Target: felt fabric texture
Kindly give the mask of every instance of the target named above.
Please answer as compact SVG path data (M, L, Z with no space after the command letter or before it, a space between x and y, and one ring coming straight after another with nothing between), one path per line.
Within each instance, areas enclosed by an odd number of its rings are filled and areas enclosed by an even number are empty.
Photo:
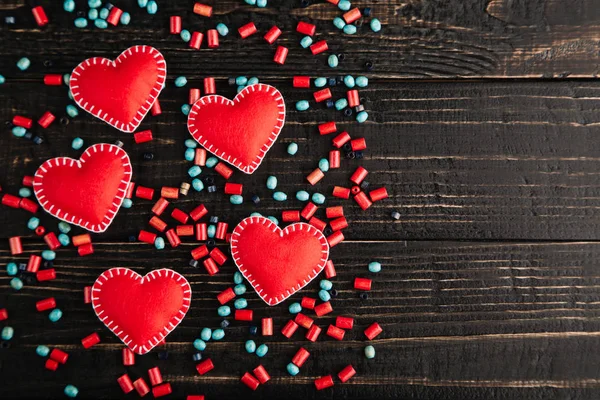
M249 85L236 95L233 101L218 95L211 95L200 98L193 106L188 116L188 129L193 138L210 152L244 172L250 174L256 170L277 138L285 122L285 105L284 100L280 92L272 86L261 84Z
M232 256L239 270L250 283L261 298L270 306L278 304L305 286L323 270L329 255L329 246L322 232L307 223L294 223L282 229L265 217L248 217L241 221L232 232L231 243Z
M124 132L133 132L139 125L156 100L164 86L166 77L166 63L161 53L152 47L142 45L131 47L119 55L115 61L99 57L90 58L82 62L73 70L69 84L75 102L84 110Z
M169 269L161 269L153 271L143 277L130 269L124 268L112 268L102 273L95 282L92 288L92 305L98 318L136 354L145 354L161 342L184 318L190 306L191 300L191 289L187 280L181 274Z
M69 223L80 226L92 232L104 232L112 222L124 199L125 193L132 176L132 167L127 153L118 146L110 144L95 144L86 149L79 160L65 157L54 158L46 161L39 167L34 176L33 187L36 198L43 208L52 215Z

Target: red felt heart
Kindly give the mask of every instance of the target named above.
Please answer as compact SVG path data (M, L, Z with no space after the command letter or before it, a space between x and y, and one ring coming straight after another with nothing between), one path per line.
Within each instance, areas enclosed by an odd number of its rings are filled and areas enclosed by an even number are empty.
M72 72L70 82L70 88L75 102L82 108L91 114L124 132L133 132L140 124L162 90L166 79L166 63L161 53L153 47L142 45L132 47L126 50L117 57L115 61L99 57L90 58L79 64Z
M118 146L110 144L96 144L89 147L82 155L79 160L65 157L54 158L46 161L38 169L35 174L33 184L34 192L38 201L47 212L56 217L67 222L80 226L92 232L104 232L111 223L122 203L132 175L132 169L129 158L126 152Z
M215 155L246 173L251 174L257 169L265 155L277 138L285 122L285 104L281 93L272 86L261 84L246 86L232 101L222 96L212 95L202 97L193 105L188 117L188 130L197 142Z
M95 313L102 322L134 352L138 354L145 354L161 342L184 318L190 306L191 300L191 289L187 280L181 274L169 269L159 269L142 276L127 268L112 268L102 273L95 282L92 288L92 303Z
M248 217L241 221L232 232L231 243L232 256L238 268L262 299L269 305L275 305L281 302L305 286L322 271L327 261L329 253L329 246L323 234L313 226L306 223L293 223L282 230L267 218L261 217Z

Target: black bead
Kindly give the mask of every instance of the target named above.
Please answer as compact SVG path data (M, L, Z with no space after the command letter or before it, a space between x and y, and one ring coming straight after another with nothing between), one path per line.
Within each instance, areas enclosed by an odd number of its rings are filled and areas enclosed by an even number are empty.
M167 360L169 356L169 352L167 351L160 351L158 354L158 359L161 360Z
M347 108L345 109L344 110L344 115L349 117L349 115L350 117L353 113L352 109L348 108Z
M333 100L331 99L326 100L326 104L325 102L327 108L333 108L335 104Z
M235 77L232 77L228 78L228 85L230 86L232 86L236 85L236 79Z
M130 243L131 242L136 242L137 240L136 236L134 235L130 235L128 239Z
M251 199L254 204L257 205L260 203L260 199L258 195L254 194L256 195L253 195Z
M333 297L337 297L338 295L338 291L335 289L331 289L330 291L330 295Z
M356 159L362 159L364 158L364 154L363 151L355 151L355 155Z
M43 143L44 141L43 137L39 136L33 136L32 141L37 145L39 145Z
M104 6L104 8L105 8L110 11L114 6L114 5L110 3L106 3Z
M86 13L83 11L81 10L76 12L77 17L86 17Z
M368 60L370 61L366 61L364 65L365 65L365 68L369 71L371 71L373 69L373 65L374 65L372 61Z
M201 361L202 359L202 355L201 353L197 353L193 355L192 360L198 362L196 361Z
M67 117L61 117L60 119L60 123L63 125L67 125L71 122L70 121Z
M200 263L196 260L193 259L189 261L189 266L194 267L192 268L197 268L199 264Z
M360 28L363 24L363 19L360 19L354 22L354 23L357 28Z
M332 233L333 235L333 231L330 227L326 227L323 231L324 236L326 236L326 237L331 235Z
M33 133L28 131L27 131L24 136L24 138L29 139L27 140L31 140L33 137Z
M366 190L369 186L369 182L367 181L362 181L360 185L360 187L362 190Z
M209 193L213 193L216 192L217 189L215 185L210 185L212 186L208 186L207 190Z
M357 113L359 113L365 110L363 105L361 104L355 107L356 114Z
M216 244L215 240L211 238L212 239L208 239L206 242L207 247L211 248L216 246Z
M363 300L367 300L369 297L368 293L364 292L360 294L360 298Z
M27 266L27 264L25 263L20 263L18 266L19 271L25 271Z
M4 341L0 342L0 348L5 349L7 349L11 347L11 345L9 341Z
M205 184L210 185L212 185L214 182L214 178L212 176L208 176L204 178L204 180Z
M220 324L221 328L225 329L226 328L231 324L226 320L222 320Z
M305 8L306 7L307 7L311 4L309 0L301 0L301 6Z
M118 140L117 139L114 143L115 146L116 144L116 146L121 148L125 145L124 144L122 141Z
M345 157L348 159L355 159L356 156L354 151L351 151L347 153L346 152Z
M348 142L344 144L342 148L344 151L348 152L352 150L352 147L350 143Z
M49 260L45 261L44 261L42 265L44 269L45 268L53 268L53 261Z
M211 224L215 224L219 222L219 220L218 216L211 216L209 220Z
M23 282L27 285L33 284L35 281L34 275L33 277L32 274L27 273L29 274L23 274L23 276L21 278Z
M5 125L9 127L12 127L13 126L12 121L9 120L5 120Z
M16 23L15 17L13 16L6 16L5 18L5 22L7 25L11 25Z
M143 153L143 160L148 161L150 161L154 159L154 153L150 152L147 152Z
M258 331L258 328L255 326L251 326L250 325L249 330L250 335L256 335Z
M391 213L391 217L395 220L399 220L401 216L399 212L395 211Z
M43 65L46 67L51 67L53 66L53 62L50 60L44 60Z
M367 17L371 16L371 13L372 11L370 7L365 7L362 12L363 16Z
M328 85L331 86L336 86L338 82L336 78L335 77L332 77L328 78Z

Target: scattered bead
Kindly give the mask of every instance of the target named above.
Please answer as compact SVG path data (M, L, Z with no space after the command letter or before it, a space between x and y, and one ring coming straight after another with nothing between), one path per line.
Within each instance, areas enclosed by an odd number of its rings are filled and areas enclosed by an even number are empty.
M94 19L94 24L97 28L102 29L106 29L108 26L108 24L106 20L102 19L96 19L95 21Z
M231 314L231 310L229 306L223 305L224 306L220 306L217 310L219 316L221 317L225 317L230 315Z
M56 322L60 320L61 319L63 314L61 310L57 308L55 308L55 309L51 311L48 317L49 318L51 322Z
M313 44L313 40L310 36L306 36L301 39L300 44L303 48L307 48L311 46Z
M351 2L347 0L340 0L338 4L338 8L343 11L347 11L349 10L351 6Z
M273 193L273 199L276 201L285 201L287 200L287 196L284 192L278 191Z
M14 330L13 328L9 326L5 326L2 330L0 336L2 340L8 341L12 339L14 335Z
M17 137L23 137L26 135L27 131L24 127L16 126L14 127L13 127L11 131L14 136Z
M181 39L185 42L189 42L191 39L192 35L188 30L184 29L180 32L180 35Z
M218 159L215 157L209 157L206 161L206 167L208 168L212 168L218 163Z
M356 86L361 87L367 87L368 85L368 78L364 76L360 76L355 79Z
M366 358L369 359L373 359L375 356L375 350L373 346L369 345L364 348L364 353Z
M330 300L331 299L331 295L325 290L320 290L318 293L319 298L324 302L326 302Z
M373 32L377 32L381 31L382 25L381 27L381 23L377 18L373 18L370 23L370 28L371 28Z
M11 279L10 284L11 288L12 288L17 291L22 289L23 285L23 283L21 279L14 277L16 278Z
M234 306L236 310L245 309L248 305L247 300L244 298L239 298L234 301Z
M200 334L200 338L205 341L207 341L211 339L212 335L212 330L209 328L203 328Z
M150 1L149 1L146 7L146 9L148 14L153 15L158 11L158 6L156 2L152 0Z
M41 357L47 357L50 352L50 350L47 346L43 345L38 345L36 348L36 354Z
M225 337L225 333L224 330L219 328L220 329L215 329L212 333L212 337L211 335L212 340L216 340L217 341L222 339Z
M22 57L24 58L19 59L16 65L22 71L24 71L28 69L31 64L30 60L26 57Z
M298 146L294 141L287 146L287 153L292 156L296 154L298 150Z
M339 17L335 17L333 20L333 25L337 28L341 30L342 29L346 26L346 22L341 18Z
M127 25L130 23L131 19L131 15L127 12L123 12L120 18L119 22L123 25Z
M298 367L292 363L289 363L286 368L288 372L291 376L296 376L299 372L300 371Z
M243 276L240 271L236 271L234 274L234 276L233 280L235 284L241 284L243 281Z
M333 54L328 57L328 63L329 67L334 68L336 68L339 64L339 60L337 56ZM345 31L345 28L344 29Z
M333 285L331 281L327 280L321 280L319 285L321 289L328 291L332 289L333 287Z
M312 201L317 204L322 205L320 204L324 204L325 200L325 196L319 193L314 193L312 196Z
M188 175L193 178L201 174L202 171L200 167L198 166L192 166L192 167L188 169Z
M239 296L245 294L247 290L246 286L243 284L237 284L234 288L233 290L235 294Z
M88 19L91 20L95 20L98 18L99 14L97 9L93 8L88 11Z
M6 270L8 275L11 276L15 276L18 272L18 267L16 264L16 263L11 262L6 265Z
M79 392L78 388L72 385L66 385L64 389L64 394L68 397L73 398L77 397L77 396Z
M274 190L277 186L277 178L274 176L269 176L267 179L266 183L266 187L271 190Z
M296 303L292 303L289 307L289 312L292 314L297 314L301 312L302 311L302 307L300 303L294 302Z
M267 353L269 349L267 345L266 344L262 344L256 348L255 354L259 357L261 358L265 356Z
M68 12L72 12L76 9L75 8L76 5L74 0L65 0L63 4L63 7L64 11Z
M257 347L255 341L253 340L247 340L245 343L245 350L249 353L253 353L255 352Z
M296 103L296 110L299 111L305 111L309 109L310 107L310 105L308 101L306 100L301 100Z
M315 79L314 82L315 87L319 88L324 87L327 83L327 79L323 77L319 77Z
M204 351L206 348L206 343L204 340L200 339L195 339L193 343L194 348L199 351Z
M223 36L223 37L228 35L229 31L228 27L224 24L223 23L219 23L216 27L217 31L219 34L219 35Z
M351 24L346 24L343 29L343 33L350 35L352 35L356 33L357 32L357 28L356 26Z

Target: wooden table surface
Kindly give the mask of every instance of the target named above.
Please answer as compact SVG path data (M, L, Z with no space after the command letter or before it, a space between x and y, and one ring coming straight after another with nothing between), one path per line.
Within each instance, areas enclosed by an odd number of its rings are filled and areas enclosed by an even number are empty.
M175 203L187 212L201 202L232 226L253 211L280 217L282 210L302 207L293 194L300 189L330 194L333 185L346 184L352 171L361 164L368 170L371 187L386 186L391 196L363 212L351 201L328 197L328 205L344 205L350 224L345 241L330 251L338 272L333 315L354 316L357 325L341 343L323 335L316 343L308 343L300 332L288 341L278 331L289 318L286 306L306 295L316 295L317 281L280 306L269 308L252 292L245 296L258 317L273 316L277 334L257 341L268 343L270 351L261 361L273 378L254 393L238 382L242 374L258 365L258 358L243 351L249 325L233 321L223 342L210 343L204 355L212 358L217 368L202 378L195 372L192 342L203 326L218 327L216 294L230 285L235 267L229 262L214 278L188 265L194 241L160 251L127 238L147 226L152 202L134 198L133 208L121 210L107 233L94 236L95 254L81 259L72 246L57 251L57 280L28 284L18 293L10 289L7 273L0 273L0 308L7 307L16 338L0 349L0 398L61 398L66 383L77 385L81 398L122 398L116 378L127 371L134 379L157 365L174 388L172 399L203 393L208 399L243 398L330 399L334 398L509 399L596 399L600 397L598 350L600 346L600 166L600 83L596 80L600 42L600 8L595 0L377 0L353 2L361 8L369 6L384 25L381 33L372 33L366 23L355 36L342 35L330 22L340 11L322 0L303 8L298 0L273 0L262 10L238 0L205 1L215 7L212 20L192 14L193 1L159 1L159 12L152 17L130 0L112 1L133 15L130 26L75 29L72 15L62 11L62 1L41 0L52 22L41 30L34 24L29 4L21 0L4 0L0 6L0 72L7 80L0 88L0 120L10 120L15 113L37 118L48 109L61 118L69 101L66 87L44 87L43 74L68 72L91 55L113 58L132 44L152 45L164 53L168 66L168 83L160 98L164 114L146 118L139 129L153 129L155 140L137 146L130 137L83 113L67 125L56 123L42 133L46 142L40 145L12 136L7 125L0 136L0 184L3 192L18 193L23 175L31 175L48 157L80 155L69 146L76 135L88 144L122 140L134 164L134 182L148 187L177 186L188 179L183 142L189 137L180 107L187 101L187 88L175 88L173 78L185 74L189 87L201 87L204 76L216 77L218 92L231 98L236 91L225 80L238 75L254 76L281 89L288 107L287 123L279 139L257 172L249 177L237 171L231 179L262 198L261 203L232 206L222 191L224 180L217 178L218 193L191 193ZM123 345L97 320L90 306L83 303L82 289L106 269L118 265L143 273L165 266L184 274L194 290L191 310L179 328L168 337L169 360L159 360L156 351L138 358L136 366L126 369L119 360ZM291 88L291 76L303 74L314 76L367 75L371 84L360 93L370 117L364 125L313 102L310 112L296 112L295 101L312 98L312 90ZM318 136L317 124L331 120L355 137L366 137L369 146L363 160L346 160L313 189L303 179L331 149L330 138ZM26 228L29 213L0 207L0 263L21 262L47 247ZM168 31L168 16L182 15L184 29L205 31L224 21L232 30L217 49L194 50ZM297 20L313 21L334 52L346 55L338 70L328 68L325 56L313 57L298 46ZM284 67L271 62L274 49L258 35L242 41L235 30L251 20L264 32L274 23L284 31L278 43L291 49ZM70 361L56 372L47 371L34 349L39 343L69 351ZM351 381L320 392L315 391L313 379L337 372L351 362L358 374ZM366 301L351 287L355 276L369 276L366 265L375 259L384 265ZM56 324L34 309L35 301L54 296L65 316ZM373 342L378 356L365 360L363 328L377 320L385 331ZM291 378L284 368L301 345L312 353L299 375ZM271 173L279 177L279 187L292 198L285 203L274 203L263 183ZM23 235L26 253L11 257L7 237ZM79 340L92 332L99 332L103 343L84 351ZM24 55L33 62L26 72L18 71L15 64ZM45 214L40 218L47 229L56 230L56 220ZM284 149L293 140L301 149L293 158ZM345 96L344 87L334 87L334 98ZM323 328L335 319L328 316L317 320ZM16 25L4 25L6 15L16 16ZM143 152L154 152L154 161L142 161ZM77 0L78 9L87 11L87 1ZM402 214L398 222L390 217L393 210ZM372 71L365 70L367 60L375 64Z

